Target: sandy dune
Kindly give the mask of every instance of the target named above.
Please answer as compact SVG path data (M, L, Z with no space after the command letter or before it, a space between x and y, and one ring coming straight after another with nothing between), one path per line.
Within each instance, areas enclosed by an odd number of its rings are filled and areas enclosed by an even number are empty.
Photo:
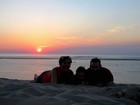
M140 85L132 84L116 84L115 86L105 87L85 86L80 85L76 86L72 85L56 84L45 84L33 83L33 81L25 80L14 80L10 79L0 78L0 105L140 105Z

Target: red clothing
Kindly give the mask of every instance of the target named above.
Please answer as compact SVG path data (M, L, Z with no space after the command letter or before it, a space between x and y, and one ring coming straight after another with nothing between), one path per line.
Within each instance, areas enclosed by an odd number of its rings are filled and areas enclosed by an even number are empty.
M73 76L73 74L72 70L67 70L65 71L60 69L60 67L56 67L55 69L57 74L56 77L57 75L57 83L62 83L67 84L71 83L71 80ZM40 83L50 83L51 81L51 71L46 71L44 72L38 77L37 82Z
M51 75L50 71L45 71L38 77L36 82L39 83L49 83L51 80Z

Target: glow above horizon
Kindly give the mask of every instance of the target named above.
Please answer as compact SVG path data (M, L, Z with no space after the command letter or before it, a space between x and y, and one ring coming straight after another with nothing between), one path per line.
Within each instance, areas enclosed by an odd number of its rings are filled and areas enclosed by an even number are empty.
M55 0L14 0L0 0L0 11L1 15L0 20L0 50L17 49L30 50L28 49L36 50L40 46L47 46L43 48L49 51L57 49L73 47L90 46L96 46L131 45L140 45L140 1L138 0L106 0L108 1L100 0L91 0L87 1L83 0L79 1L80 0L59 0L61 1Z

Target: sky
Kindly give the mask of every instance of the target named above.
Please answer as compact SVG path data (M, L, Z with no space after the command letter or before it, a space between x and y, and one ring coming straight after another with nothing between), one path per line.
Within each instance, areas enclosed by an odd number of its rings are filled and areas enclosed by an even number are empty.
M49 53L76 54L130 54L134 55L136 54L140 54L140 0L0 0L0 53L41 53L45 54Z

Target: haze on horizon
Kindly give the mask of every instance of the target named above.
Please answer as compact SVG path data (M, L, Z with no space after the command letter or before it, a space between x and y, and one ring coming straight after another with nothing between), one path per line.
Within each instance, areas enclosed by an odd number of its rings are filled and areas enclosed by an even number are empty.
M0 0L0 53L29 53L42 52L43 54L50 53L76 54L131 54L135 55L136 54L140 54L140 0Z

